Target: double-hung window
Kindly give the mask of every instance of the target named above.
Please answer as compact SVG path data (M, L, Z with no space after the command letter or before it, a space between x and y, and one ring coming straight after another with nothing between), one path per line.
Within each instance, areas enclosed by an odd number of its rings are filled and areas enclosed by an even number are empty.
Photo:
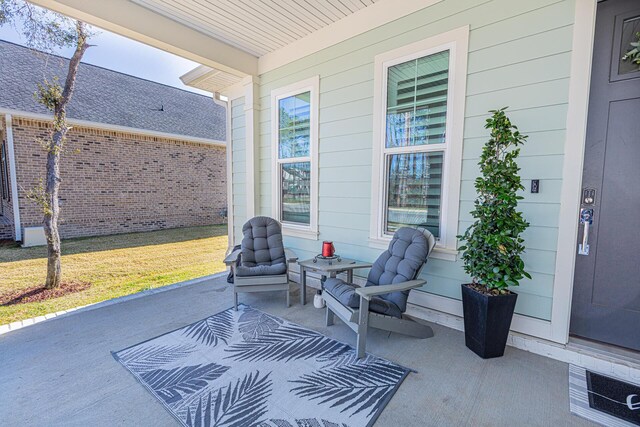
M273 185L272 210L273 216L282 222L284 234L308 238L317 238L317 194L318 190L317 165L318 133L318 94L319 78L315 77L292 85L272 91L271 98L272 117L273 165L272 181Z
M425 227L436 237L438 250L447 260L454 256L456 247L463 125L468 31L466 27L377 56L375 63L374 157L371 238L373 242L386 243L397 229L404 226Z

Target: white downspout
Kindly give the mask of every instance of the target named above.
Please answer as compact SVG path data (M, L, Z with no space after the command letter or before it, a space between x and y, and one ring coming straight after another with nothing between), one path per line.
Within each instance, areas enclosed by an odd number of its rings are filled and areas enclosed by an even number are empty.
M20 215L18 192L17 179L16 165L12 124L12 116L9 114L5 114L7 146L8 150L9 170L12 202L13 206L14 219L15 239L17 241L22 241L22 235Z
M233 175L232 164L233 164L232 141L231 114L231 100L224 101L220 99L220 93L214 93L213 98L214 102L217 104L225 107L225 120L226 144L225 148L226 162L227 192L227 215L228 237L228 252L231 252L235 243L234 230L233 188L233 182L232 184Z

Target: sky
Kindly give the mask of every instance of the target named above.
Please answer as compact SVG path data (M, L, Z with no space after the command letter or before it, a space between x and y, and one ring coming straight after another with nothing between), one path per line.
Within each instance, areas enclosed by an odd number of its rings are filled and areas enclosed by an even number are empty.
M107 31L96 29L100 32L90 39L90 43L95 46L89 48L84 55L82 62L95 65L186 90L211 96L210 93L186 86L181 81L179 77L199 65L197 63ZM21 33L10 25L0 26L0 39L23 45L25 45L25 40ZM56 53L68 58L72 55L73 50L70 48L62 50Z

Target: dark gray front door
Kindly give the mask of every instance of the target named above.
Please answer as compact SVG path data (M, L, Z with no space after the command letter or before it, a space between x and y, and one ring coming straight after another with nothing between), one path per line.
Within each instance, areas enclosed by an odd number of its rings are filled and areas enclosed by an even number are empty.
M577 255L570 331L574 335L640 351L640 71L636 65L620 60L640 30L640 0L609 0L598 3L583 180L582 209L593 209L588 239L588 255L585 248ZM579 244L583 243L584 224L580 224ZM580 218L576 212L576 222ZM584 212L588 217L591 212Z

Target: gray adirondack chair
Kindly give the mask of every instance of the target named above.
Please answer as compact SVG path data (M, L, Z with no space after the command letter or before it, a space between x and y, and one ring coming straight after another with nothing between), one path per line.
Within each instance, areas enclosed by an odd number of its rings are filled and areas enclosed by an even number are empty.
M297 261L292 252L284 248L280 222L272 218L259 216L251 219L243 225L243 238L240 249L233 250L225 259L225 264L231 267L234 277L234 309L237 310L238 300L238 293L243 293L273 291L286 291L286 306L290 307L290 299L288 275L288 264Z
M428 256L436 243L434 236L428 230L403 227L396 231L388 248L376 261L370 271L365 287L359 287L336 278L327 279L324 285L323 299L326 303L326 326L332 326L335 314L357 333L357 358L364 358L368 326L375 328L421 338L433 337L433 330L429 327L402 316L406 309L408 296L411 289L423 286L427 281L418 278L427 261Z

